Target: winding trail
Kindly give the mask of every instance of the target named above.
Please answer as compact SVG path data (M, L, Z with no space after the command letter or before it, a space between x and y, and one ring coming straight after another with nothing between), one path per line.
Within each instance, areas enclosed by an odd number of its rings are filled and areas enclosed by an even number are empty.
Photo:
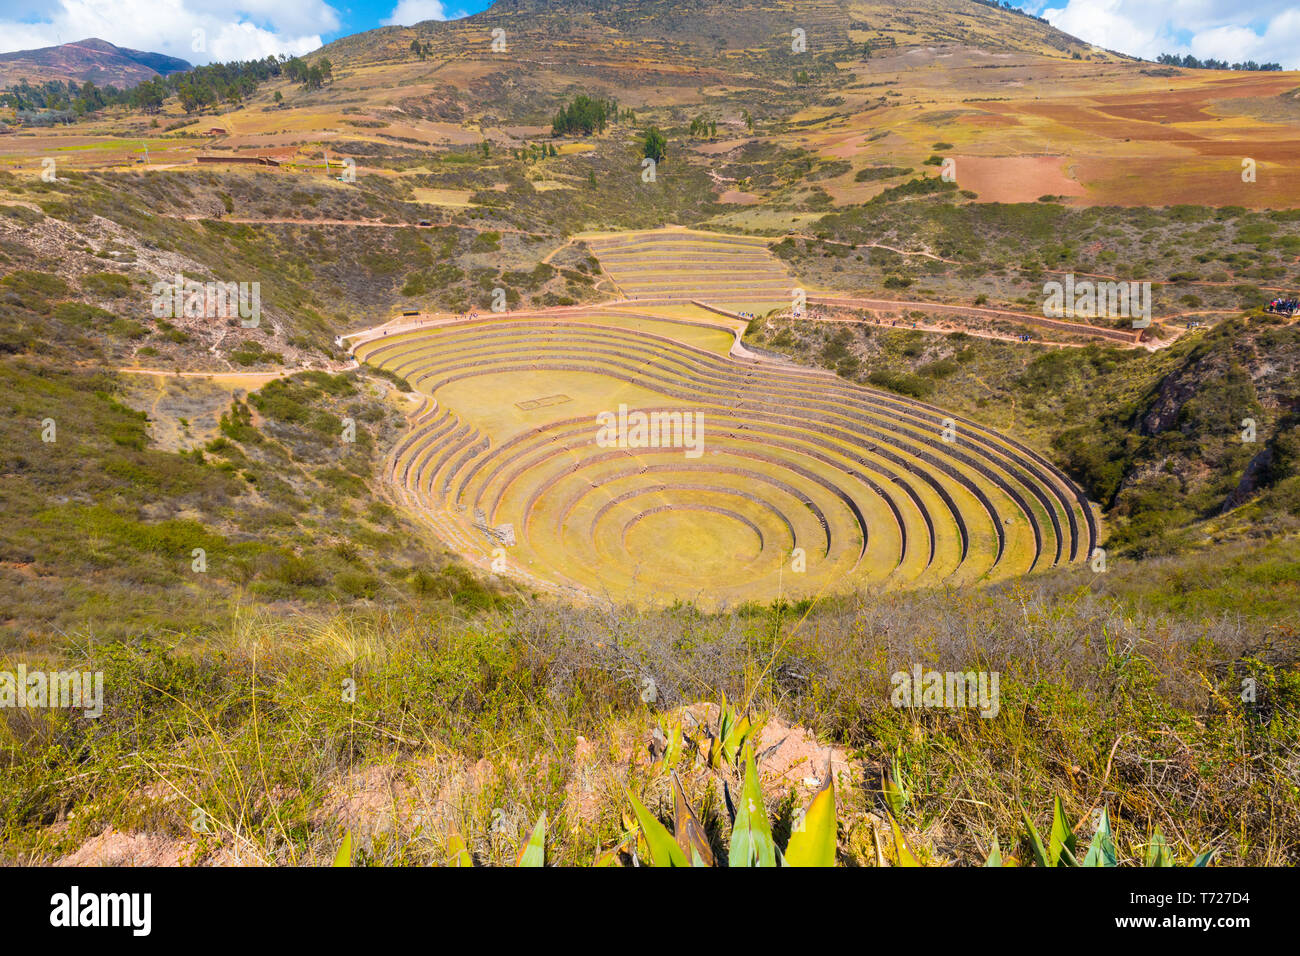
M217 370L209 371L183 371L137 367L120 367L114 370L120 373L168 378L219 379L229 383L240 384L246 383L260 387L271 381L310 371L320 371L336 374L357 369L361 366L355 360L347 364L322 368L306 366L269 372L241 372Z
M471 224L430 220L428 226L422 226L417 222L389 222L365 219L312 219L272 217L268 218L243 218L227 216L217 217L201 214L172 217L191 222L215 222L245 225L283 225L349 227L395 229L474 228ZM517 235L555 237L554 233L494 226L486 231Z

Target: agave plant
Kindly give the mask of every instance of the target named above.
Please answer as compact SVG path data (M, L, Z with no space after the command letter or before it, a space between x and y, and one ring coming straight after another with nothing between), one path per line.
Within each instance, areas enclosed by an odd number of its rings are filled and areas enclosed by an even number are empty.
M761 723L740 715L722 698L717 732L690 748L680 721L659 723L657 755L651 770L669 772L673 803L672 832L629 789L626 793L631 815L624 814L624 835L615 845L597 855L594 866L618 866L626 854L636 864L656 867L719 866L705 827L689 801L675 767L685 756L699 756L712 771L735 769L742 777L738 801L730 802L731 826L726 865L734 867L834 867L837 843L837 808L829 755L821 784L807 808L801 811L784 851L776 845L755 762L754 743ZM1077 839L1059 796L1054 799L1051 828L1045 841L1022 805L1021 818L1032 861L1042 867L1117 867L1120 860L1108 811L1102 807L1094 837L1080 860ZM893 844L893 866L913 867L924 865L907 843L899 822L911 798L896 759L882 782L882 795ZM544 867L546 859L547 818L543 812L518 855L517 867ZM1147 867L1177 867L1174 852L1157 824L1146 846L1144 862ZM448 843L447 864L455 866L475 865L463 839L453 832ZM1017 866L1016 858L1004 856L996 833L984 866ZM353 843L350 831L345 834L332 865L352 866ZM1196 856L1191 866L1207 867L1215 851L1207 849ZM887 866L878 835L873 826L877 866Z
M803 867L834 866L835 859L837 818L834 789L829 760L822 785L798 820L783 854L776 844L759 780L752 745L746 740L739 752L745 775L732 821L727 865L734 867ZM634 812L634 826L619 844L600 856L597 865L614 865L620 852L636 847L638 860L655 867L717 865L702 823L687 799L678 776L674 773L672 779L674 810L674 828L672 833L629 790L627 796Z
M335 867L352 867L352 837L349 829L345 834L337 852L332 865Z
M1059 796L1054 801L1051 831L1045 844L1023 807L1020 812L1034 862L1043 867L1069 866L1074 867L1115 867L1119 865L1114 836L1107 810L1103 807L1099 816L1097 829L1081 862L1078 857L1076 837L1066 818L1062 802ZM1145 862L1146 867L1169 867L1177 865L1172 850L1157 824L1146 847ZM1214 852L1211 848L1195 856L1192 867L1208 866ZM986 866L1003 866L996 838Z
M895 865L903 867L918 867L923 865L909 847L903 835L899 821L910 799L910 794L903 781L898 760L893 760L890 774L882 778L882 788L887 817L890 827L893 840ZM885 860L877 836L875 844L877 866L886 866Z
M721 697L718 732L710 741L707 762L714 770L735 765L745 746L751 743L757 736L762 726L762 721L754 721L747 715L741 716L728 703L724 692Z
M1062 802L1058 795L1054 802L1051 827L1047 840L1043 840L1026 811L1021 806L1021 818L1034 864L1044 867L1115 867L1120 864L1108 811L1103 807L1100 812L1096 831L1085 853L1079 859L1076 835L1068 823ZM900 774L898 762L894 762L890 774L882 780L883 797L894 843L895 866L922 866L907 844L898 821L910 797ZM1157 824L1146 847L1145 865L1149 867L1177 866L1171 849ZM996 833L984 865L988 867L1016 866L1015 857L1004 857ZM1202 867L1209 864L1214 850L1206 850L1196 856L1191 866ZM883 855L877 842L877 865L884 865Z
M704 727L704 740L697 740L690 737L684 727L680 716L660 716L652 747L655 758L651 772L673 771L684 757L694 760L697 755L713 770L718 771L736 766L744 745L755 740L763 725L763 720L740 714L727 700L724 692L718 708L719 714L716 732Z
M546 814L543 812L536 824L527 843L521 850L516 862L516 867L544 867L545 860Z
M729 721L719 725L743 736L738 760L743 767L743 781L733 813L726 864L732 867L828 867L836 865L837 809L829 757L822 782L806 810L800 813L784 852L776 845L758 776L752 742L732 711ZM626 795L633 814L624 816L624 838L596 857L595 866L618 866L623 854L632 855L634 862L655 867L719 866L702 821L688 800L678 774L670 771L673 805L672 832L629 790ZM1107 809L1100 810L1098 825L1085 854L1079 860L1077 842L1058 795L1054 802L1051 828L1045 842L1022 806L1021 817L1033 862L1042 867L1117 867L1120 862ZM898 821L910 799L896 761L882 783L886 815L892 834L895 866L918 867L923 865L908 845ZM517 867L544 867L547 820L543 812L517 857ZM1172 849L1157 824L1146 846L1144 861L1149 868L1178 866ZM448 844L448 865L474 866L463 838L453 833ZM996 833L984 866L997 867L1018 865L1014 857L1004 857ZM332 864L337 867L351 867L354 845L350 831L345 834ZM1207 867L1215 851L1207 849L1196 856L1191 866ZM722 753L719 733L706 750L711 766L715 745ZM877 836L876 865L887 865Z
M765 721L741 713L728 702L724 692L719 703L716 733L706 728L707 741L694 742L693 752L682 744L686 737L679 719L659 729L663 752L652 768L670 771L674 810L674 829L672 835L629 790L628 795L634 817L625 819L626 837L597 860L599 865L613 865L624 850L636 849L638 861L646 860L653 866L717 866L705 829L686 796L679 777L673 770L682 757L697 752L708 768L716 772L734 769L742 779L739 798L734 807L727 862L728 866L834 866L838 820L829 758L821 786L808 807L800 812L784 853L776 846L755 763L754 746Z

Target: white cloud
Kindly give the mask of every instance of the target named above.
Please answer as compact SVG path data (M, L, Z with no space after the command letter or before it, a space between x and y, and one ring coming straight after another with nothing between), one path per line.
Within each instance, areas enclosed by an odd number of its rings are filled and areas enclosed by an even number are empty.
M0 18L0 52L35 48L95 37L129 48L172 55L196 63L258 58L280 53L303 54L322 46L322 34L339 29L338 12L324 0L75 0L59 0L56 7L28 23Z
M447 12L444 4L438 0L398 0L397 4L390 15L381 22L385 25L395 25L408 26L430 20L446 20L452 18Z
M1277 62L1289 69L1300 69L1300 7L1282 12L1268 22L1266 29L1259 33L1246 28L1228 26L1210 29L1194 36L1190 44L1190 52L1201 59L1211 57L1233 62L1249 60L1260 62Z
M1300 11L1293 0L1256 0L1246 5L1237 0L1066 0L1064 7L1053 7L1050 0L1040 13L1054 26L1098 46L1151 59L1164 52L1233 61L1280 62L1286 69L1300 69Z

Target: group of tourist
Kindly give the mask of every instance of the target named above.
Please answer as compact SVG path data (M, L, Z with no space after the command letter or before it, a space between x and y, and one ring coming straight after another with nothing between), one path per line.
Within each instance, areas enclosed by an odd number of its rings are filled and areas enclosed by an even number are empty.
M1266 311L1280 314L1293 315L1300 311L1300 298L1294 297L1288 298L1276 298L1271 301L1267 307Z

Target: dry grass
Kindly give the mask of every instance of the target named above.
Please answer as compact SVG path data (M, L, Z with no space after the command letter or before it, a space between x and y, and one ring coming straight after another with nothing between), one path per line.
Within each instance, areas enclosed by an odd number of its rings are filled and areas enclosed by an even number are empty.
M1038 819L1057 794L1084 839L1094 810L1104 805L1115 823L1122 861L1139 859L1148 835L1158 824L1184 861L1211 847L1220 863L1294 864L1300 801L1293 784L1298 733L1295 627L1229 614L1153 614L1132 611L1133 587L1161 587L1188 567L1161 566L1100 586L1079 574L1058 575L1033 588L924 593L705 616L690 608L655 612L526 604L503 616L429 619L383 615L291 619L254 614L207 638L70 647L64 663L104 669L108 706L97 723L58 712L5 712L0 820L5 856L15 862L48 862L73 851L106 829L169 841L161 850L191 861L297 863L328 861L344 828L355 832L364 862L440 864L452 833L463 835L480 863L508 863L542 811L551 822L550 860L583 864L621 835L625 784L657 806L666 788L647 754L657 718L723 694L755 714L784 718L843 748L850 767L840 789L841 860L866 865L872 858L870 830L882 811L880 773L896 762L909 797L902 819L914 850L933 863L978 863L996 835L1005 851L1017 852L1020 804ZM1000 714L898 709L890 705L890 675L918 664L941 670L991 670L1001 674ZM682 767L691 800L716 809L718 778ZM768 774L768 807L797 806L807 794ZM1258 702L1240 702L1242 676L1258 680ZM110 833L94 853L128 852ZM1269 552L1238 556L1262 570Z

